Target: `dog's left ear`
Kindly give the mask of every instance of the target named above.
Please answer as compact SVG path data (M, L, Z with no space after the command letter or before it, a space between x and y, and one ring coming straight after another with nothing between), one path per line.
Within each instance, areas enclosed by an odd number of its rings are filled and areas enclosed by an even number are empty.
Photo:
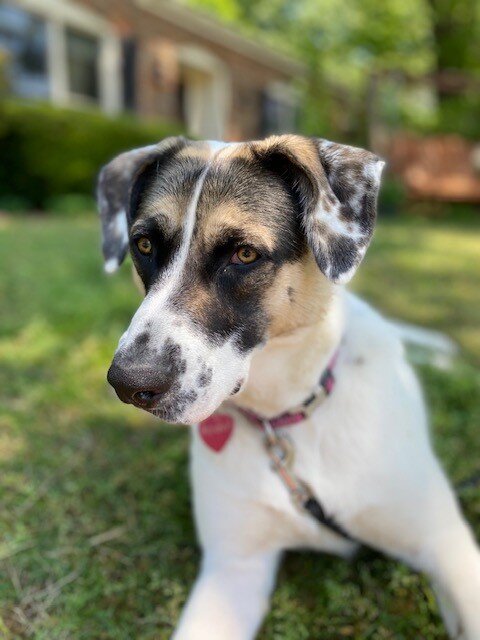
M150 145L122 153L114 158L102 168L98 176L97 189L97 200L102 226L102 247L105 263L105 272L110 273L115 272L125 258L128 248L128 224L131 189L136 179L146 167L185 145L185 139L179 136L167 138L157 144Z
M369 151L320 139L310 139L299 135L274 136L252 146L253 154L269 169L281 177L297 200L306 237L320 269L327 278L337 283L345 283L350 279L364 256L372 236L376 218L376 206L382 170L385 163Z
M149 159L156 157L158 145L150 145L145 147L132 150L118 155L102 168L98 176L97 189L97 200L102 226L102 249L105 261L104 266L106 273L114 273L123 261L128 249L127 210L130 190L134 177L144 164L148 163Z

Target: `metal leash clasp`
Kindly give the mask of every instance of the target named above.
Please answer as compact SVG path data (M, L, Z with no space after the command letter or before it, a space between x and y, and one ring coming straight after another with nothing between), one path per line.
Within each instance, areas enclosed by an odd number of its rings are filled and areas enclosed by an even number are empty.
M285 435L279 435L271 425L268 420L263 420L262 424L264 435L264 444L270 459L272 467L288 490L291 497L296 506L301 508L308 499L311 494L306 485L298 480L290 471L294 460L294 449L292 441Z
M263 420L262 425L265 438L264 443L272 462L273 467L280 463L285 467L289 469L292 467L294 458L293 442L285 435L279 435L267 420Z

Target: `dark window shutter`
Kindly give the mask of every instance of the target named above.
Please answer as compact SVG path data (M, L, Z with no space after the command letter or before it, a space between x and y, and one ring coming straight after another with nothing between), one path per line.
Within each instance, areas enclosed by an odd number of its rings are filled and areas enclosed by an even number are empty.
M132 38L125 38L122 43L123 65L123 105L126 110L136 111L136 67L137 45L136 40Z

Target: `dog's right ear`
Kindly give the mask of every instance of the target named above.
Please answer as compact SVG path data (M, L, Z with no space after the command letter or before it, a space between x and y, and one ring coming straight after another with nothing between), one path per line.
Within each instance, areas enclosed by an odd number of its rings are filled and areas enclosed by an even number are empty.
M112 273L116 271L125 258L128 248L128 235L129 205L131 189L137 177L149 166L154 162L161 159L166 152L184 145L185 141L180 137L171 137L157 144L147 146L122 153L117 156L102 168L98 176L97 191L97 200L102 226L102 248L104 259L104 268L107 273Z
M382 169L385 163L373 153L362 149L324 140L294 135L270 136L264 141L252 143L251 148L255 157L265 167L279 175L293 194L298 203L301 223L308 243L322 273L333 283L347 283L361 261L372 237L376 216L376 206Z

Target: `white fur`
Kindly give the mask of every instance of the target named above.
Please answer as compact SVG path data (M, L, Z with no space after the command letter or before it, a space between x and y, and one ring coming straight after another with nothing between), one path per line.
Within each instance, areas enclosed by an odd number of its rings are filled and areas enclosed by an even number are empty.
M117 258L110 258L105 262L104 266L104 270L107 274L111 274L117 271L119 266L119 263Z
M252 357L248 384L234 401L269 415L282 412L297 403L318 377L343 334L343 344L335 373L337 382L333 393L308 421L287 429L296 449L294 472L311 486L326 508L357 539L426 572L435 584L450 637L480 640L480 553L431 447L422 395L414 373L406 361L396 329L362 301L338 290L324 319L317 326L304 328L289 336L273 339ZM284 548L308 547L349 556L356 547L317 524L313 519L297 510L277 476L272 471L264 450L260 431L247 422L231 405L224 405L217 411L233 415L236 426L232 437L220 454L209 451L193 427L191 470L197 528L204 555L200 574L173 638L177 640L247 640L254 637L266 612L278 562Z

